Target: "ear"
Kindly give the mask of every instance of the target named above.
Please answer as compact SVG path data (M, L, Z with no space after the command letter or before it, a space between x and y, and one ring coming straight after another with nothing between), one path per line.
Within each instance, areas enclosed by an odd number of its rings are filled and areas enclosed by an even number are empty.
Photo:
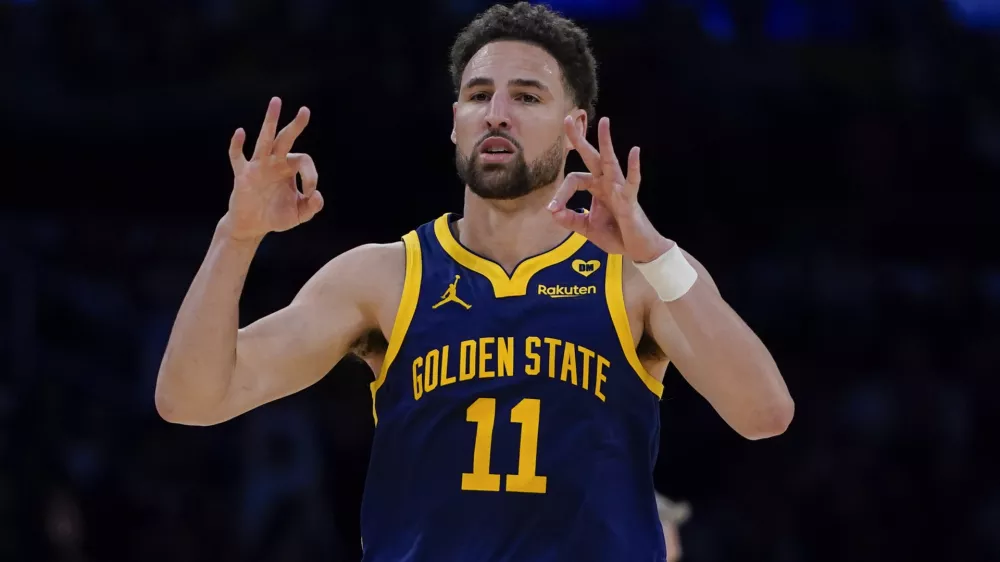
M450 138L453 144L457 144L457 139L455 127L457 126L455 124L457 112L457 102L454 102L452 107L453 111L453 127L451 131Z
M575 108L570 111L569 115L573 118L573 125L579 132L581 136L586 137L588 119L586 110ZM570 142L566 141L566 148L567 155L569 151L575 150Z

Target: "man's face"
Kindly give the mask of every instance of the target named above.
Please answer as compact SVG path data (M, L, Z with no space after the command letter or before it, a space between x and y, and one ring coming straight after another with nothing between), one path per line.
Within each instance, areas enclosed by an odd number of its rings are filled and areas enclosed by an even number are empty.
M497 41L486 45L471 58L464 71L458 101L453 105L454 121L452 139L456 146L456 163L458 174L474 194L486 199L514 199L556 182L562 173L569 147L565 137L563 119L571 113L581 128L587 127L585 111L573 108L573 103L563 85L562 74L558 62L542 48L518 41Z

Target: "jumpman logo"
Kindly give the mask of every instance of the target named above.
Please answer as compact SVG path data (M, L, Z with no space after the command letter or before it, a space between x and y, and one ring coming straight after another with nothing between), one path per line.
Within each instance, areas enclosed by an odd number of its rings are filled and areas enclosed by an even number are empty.
M467 310L472 307L457 296L457 283L461 276L456 274L454 282L450 283L447 289L442 296L442 300L433 306L432 309L435 309L449 302L455 302L462 306Z

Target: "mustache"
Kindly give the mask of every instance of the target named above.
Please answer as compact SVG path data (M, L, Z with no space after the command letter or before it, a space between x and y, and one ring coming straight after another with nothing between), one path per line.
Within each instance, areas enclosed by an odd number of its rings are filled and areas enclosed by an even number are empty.
M521 152L522 148L520 143L515 139L504 131L497 129L492 129L485 134L475 145L475 151L478 152L478 148L488 139L493 137L497 137L505 139Z

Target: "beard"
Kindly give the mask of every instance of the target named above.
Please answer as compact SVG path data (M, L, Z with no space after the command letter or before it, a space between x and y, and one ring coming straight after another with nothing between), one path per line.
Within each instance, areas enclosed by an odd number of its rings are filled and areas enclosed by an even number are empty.
M520 144L508 135L492 131L486 138L493 136L501 137L512 143L517 149L514 159L505 163L482 163L478 146L482 143L477 143L470 157L465 156L456 147L456 166L459 177L473 193L484 199L501 200L510 200L522 197L555 182L563 169L563 140L561 135L555 143L540 156L529 164L525 161Z

